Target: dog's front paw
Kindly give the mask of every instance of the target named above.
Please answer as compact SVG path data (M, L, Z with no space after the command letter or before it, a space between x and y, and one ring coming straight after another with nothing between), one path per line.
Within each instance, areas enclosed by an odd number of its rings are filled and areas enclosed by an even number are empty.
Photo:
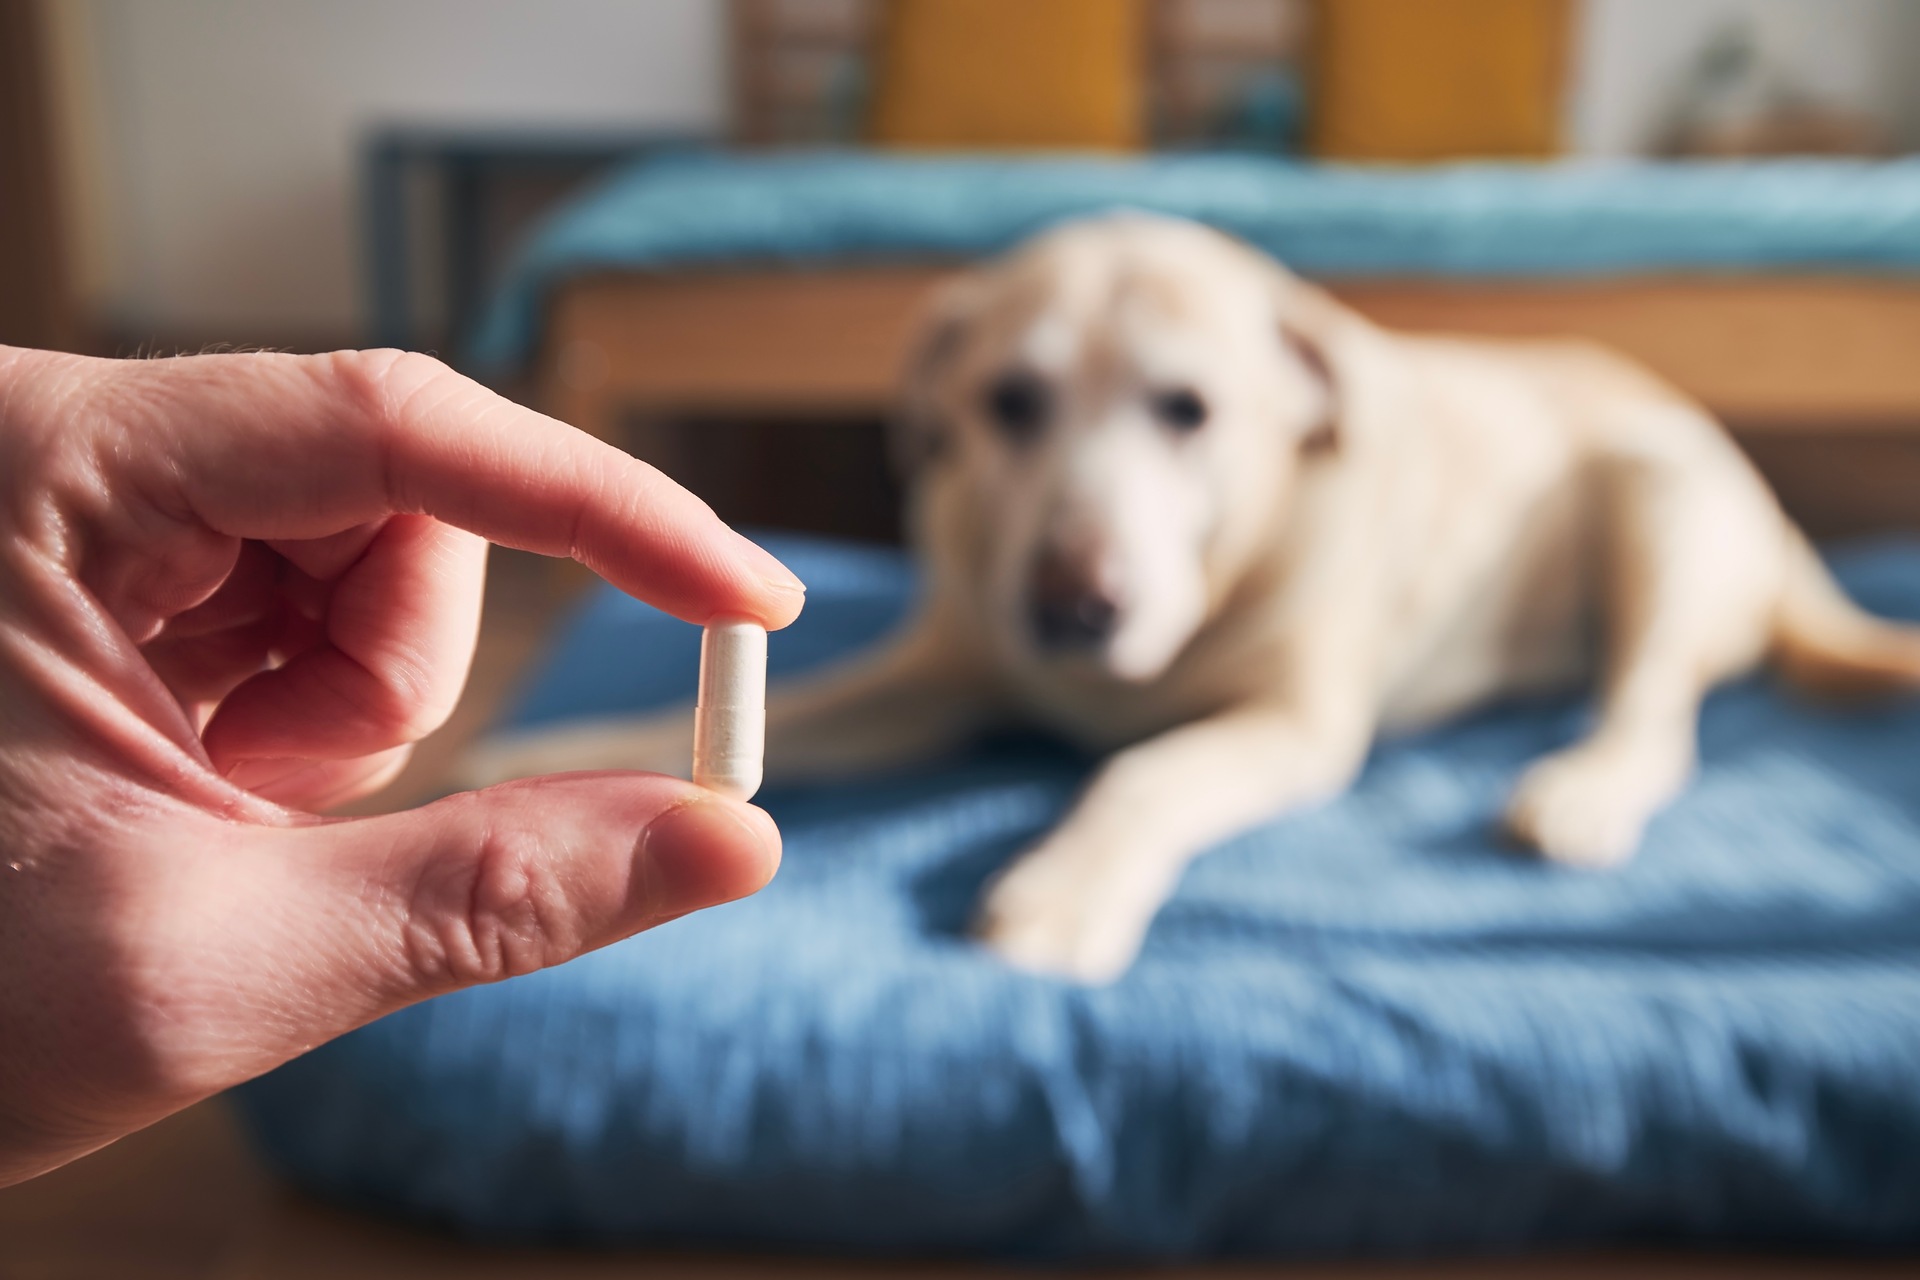
M1141 903L1101 859L1075 855L1070 849L1042 846L1018 860L989 887L973 925L974 936L1014 967L1091 984L1106 984L1119 978L1135 959L1159 903L1157 896Z
M1577 748L1540 760L1524 774L1506 810L1506 827L1515 837L1553 861L1575 867L1603 869L1626 863L1638 849L1647 821L1664 800L1665 787L1653 787L1631 761L1621 761L1599 752Z

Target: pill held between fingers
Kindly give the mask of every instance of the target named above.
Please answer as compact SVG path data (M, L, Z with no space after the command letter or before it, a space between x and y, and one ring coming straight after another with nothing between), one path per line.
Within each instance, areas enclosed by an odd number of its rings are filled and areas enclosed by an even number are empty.
M711 620L703 631L694 734L692 779L696 784L740 801L751 798L762 781L765 726L767 631L757 623L744 618L724 617Z

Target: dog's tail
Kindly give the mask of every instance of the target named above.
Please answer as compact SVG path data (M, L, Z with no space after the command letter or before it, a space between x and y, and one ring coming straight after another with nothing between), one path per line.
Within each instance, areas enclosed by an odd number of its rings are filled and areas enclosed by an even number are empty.
M1770 655L1777 670L1791 683L1816 696L1850 701L1905 691L1920 690L1920 626L1901 625L1873 616L1855 605L1834 581L1807 540L1796 530L1791 531L1785 584L1777 607Z

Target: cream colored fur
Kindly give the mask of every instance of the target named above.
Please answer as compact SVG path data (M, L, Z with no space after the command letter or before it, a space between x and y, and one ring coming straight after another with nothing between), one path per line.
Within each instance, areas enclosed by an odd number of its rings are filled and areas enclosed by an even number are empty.
M935 306L906 389L901 445L914 466L912 532L928 581L922 608L888 645L775 694L769 708L769 778L790 779L881 769L938 752L1000 720L1040 724L1110 756L1067 817L998 876L978 910L977 936L1016 965L1098 982L1122 973L1189 859L1237 831L1343 790L1377 734L1429 724L1496 697L1599 679L1598 717L1591 734L1526 770L1505 813L1513 836L1558 863L1601 868L1631 856L1649 819L1682 788L1695 764L1696 712L1706 689L1780 650L1788 671L1829 686L1920 681L1920 642L1846 603L1742 455L1703 411L1628 362L1586 345L1407 336L1381 330L1248 248L1187 222L1120 215L1066 226L961 280ZM468 760L468 782L578 768L687 769L688 719L576 726L486 745ZM1110 638L1066 654L1036 644L1026 603L1043 553L1121 602ZM1046 422L1030 439L1010 439L985 408L988 388L1009 369L1025 370L1050 391ZM1207 407L1204 424L1178 432L1153 415L1158 393L1189 388Z

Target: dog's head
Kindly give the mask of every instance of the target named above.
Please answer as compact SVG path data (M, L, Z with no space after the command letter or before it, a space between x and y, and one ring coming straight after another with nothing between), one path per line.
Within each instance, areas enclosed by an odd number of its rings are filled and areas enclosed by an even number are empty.
M939 571L962 574L997 643L1013 660L1143 684L1162 674L1205 623L1273 532L1302 458L1340 449L1339 391L1328 347L1348 313L1264 256L1198 224L1122 214L1068 225L955 282L934 302L909 373L897 439L916 492L916 532Z

